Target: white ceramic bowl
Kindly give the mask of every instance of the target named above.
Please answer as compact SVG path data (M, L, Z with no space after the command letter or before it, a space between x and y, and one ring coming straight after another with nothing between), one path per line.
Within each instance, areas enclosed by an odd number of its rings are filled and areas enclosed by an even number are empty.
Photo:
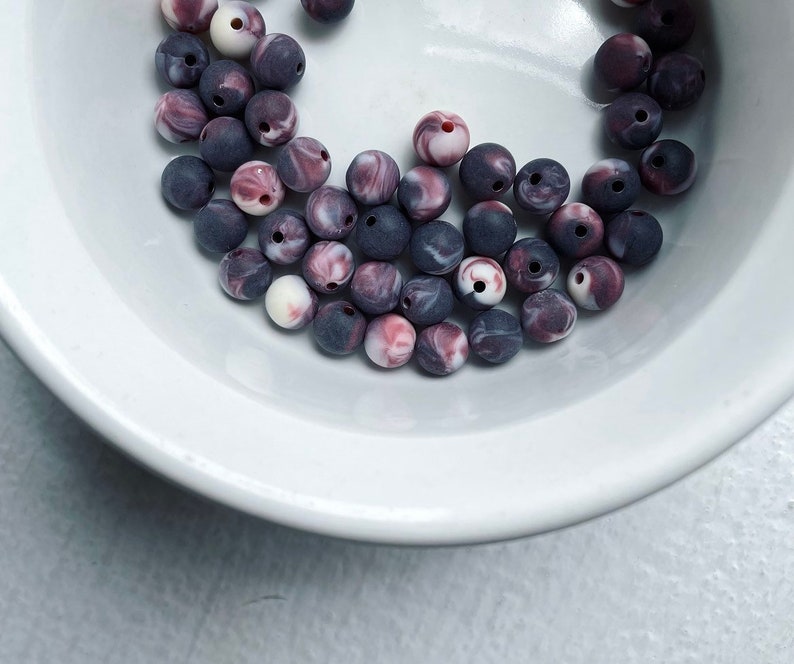
M159 174L170 157L186 150L160 141L152 127L152 107L163 88L153 67L154 48L167 31L156 2L45 0L34 3L5 3L0 42L5 71L0 138L4 196L0 264L0 324L4 336L34 371L77 413L126 452L161 474L207 496L278 522L344 537L399 543L456 543L515 537L564 526L626 504L675 480L713 457L754 426L791 393L794 379L794 307L790 307L790 251L794 244L793 133L790 129L793 4L788 0L767 0L762 11L746 0L698 0L699 34L689 49L706 61L709 88L695 111L670 116L664 135L688 141L700 157L700 179L689 195L663 202L643 200L663 221L667 244L653 265L629 275L625 298L607 314L584 317L573 336L552 348L526 350L502 369L471 364L449 379L431 379L411 368L389 373L371 368L363 356L333 360L314 351L309 333L284 334L267 322L261 304L237 305L222 294L217 284L216 260L197 251L188 219L169 212L159 196ZM582 71L605 36L627 28L629 13L604 0L453 0L359 1L349 21L330 29L310 25L296 0L260 3L271 31L293 33L306 47L308 72L295 93L304 133L326 143L336 164L330 181L341 185L347 163L361 149L380 148L394 154L405 171L413 162L409 139L415 121L427 110L447 107L468 119L474 143L492 140L510 146L520 164L540 155L559 158L577 181L592 161L614 153L601 137L598 107L582 93L588 86ZM539 225L520 214L522 235L537 233ZM458 223L464 208L459 194L447 218Z

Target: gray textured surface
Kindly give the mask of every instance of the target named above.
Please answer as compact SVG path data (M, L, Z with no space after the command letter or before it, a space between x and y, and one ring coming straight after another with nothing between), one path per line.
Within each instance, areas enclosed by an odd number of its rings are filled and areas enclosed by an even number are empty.
M334 541L274 526L198 499L148 474L99 441L29 374L0 343L0 663L287 663L402 664L448 662L562 664L717 662L721 664L790 664L794 653L794 403L712 465L666 491L621 512L566 531L524 541L473 548L429 550L385 548Z

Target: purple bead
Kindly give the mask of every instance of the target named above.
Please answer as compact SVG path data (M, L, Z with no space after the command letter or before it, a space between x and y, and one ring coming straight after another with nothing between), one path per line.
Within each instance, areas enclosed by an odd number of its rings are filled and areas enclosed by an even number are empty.
M245 107L255 92L253 81L249 73L239 64L231 60L219 60L209 65L202 75L199 85L199 94L206 107L219 116L227 116L239 114Z
M418 226L414 231L410 240L410 255L415 266L423 272L433 275L443 275L451 272L457 268L463 258L465 251L465 244L463 235L454 225L442 220L435 220Z
M578 314L576 306L569 296L565 292L549 289L532 294L524 301L521 311L521 324L527 338L540 343L552 343L565 338L571 333L577 320Z
M695 155L689 147L679 141L668 139L656 142L646 149L642 154L639 167L639 173L643 186L653 194L668 196L680 194L687 190L694 184L697 174L698 167Z
M639 93L626 93L619 97L604 110L604 127L609 140L613 143L625 149L632 150L638 150L647 147L657 139L663 129L663 115L661 106L650 96Z
M351 298L354 304L366 314L375 315L384 314L392 310L398 305L403 284L403 280L397 268L392 263L377 261L370 261L362 264L356 269L351 282Z
M602 214L614 214L629 208L636 200L641 190L641 184L638 172L632 165L621 159L610 158L599 161L589 168L583 179L582 185L583 199L585 203Z
M254 146L243 123L238 119L230 117L218 117L209 121L202 131L199 140L199 149L202 157L213 169L224 172L233 172L244 163L251 160L254 150Z
M232 201L221 199L214 199L198 211L194 219L193 227L196 240L207 252L228 252L240 246L246 238L248 231L248 223L246 217Z
M508 251L505 257L503 268L508 283L518 290L524 293L533 293L549 288L556 279L560 270L560 262L557 255L549 244L539 238L525 238L516 242Z
M568 172L560 163L552 159L540 158L529 162L516 174L513 191L516 202L524 209L533 214L541 215L550 214L563 205L569 194L571 184Z
M437 168L428 166L417 166L406 173L400 181L397 192L398 202L409 218L415 221L424 222L436 219L448 208L451 201L451 186L449 180L444 172Z
M301 0L301 4L308 16L317 21L324 24L329 24L341 21L349 15L353 8L355 0Z
M645 40L635 34L621 33L608 38L597 51L594 61L595 72L600 81L610 90L618 90L627 91L636 88L645 81L651 69L653 58L650 46Z
M202 33L209 29L211 20L218 7L218 0L161 0L161 10L166 21L174 30L192 33Z
M495 258L502 254L510 248L517 236L517 225L511 209L499 201L484 201L474 205L465 214L462 225L463 234L470 251L477 255Z
M276 210L284 200L285 192L283 184L279 178L275 168L266 162L254 160L243 164L236 169L230 180L230 192L233 200L242 211L254 216L264 216Z
M367 327L367 321L363 314L354 307L351 303L343 301L334 301L326 304L319 308L313 323L313 332L318 345L327 352L336 355L346 355L355 351L363 342Z
M219 271L219 282L224 291L233 298L241 300L252 300L264 295L272 282L273 272L268 259L259 251L252 248L238 248L226 254L220 262Z
M441 277L426 275L417 275L404 284L400 296L400 310L407 319L418 325L431 325L442 322L451 314L454 307L454 297L449 283Z
M417 338L416 351L417 361L422 368L429 373L440 376L448 375L458 370L465 364L469 354L469 345L466 335L462 329L453 323L443 322L427 328L422 331Z
M245 109L245 123L251 137L258 143L267 147L273 147L284 144L292 139L297 131L299 119L296 107L290 98L282 92L273 90L264 90L252 96Z
M471 148L462 159L459 169L459 175L463 186L468 195L476 201L493 200L499 198L512 186L516 173L516 163L511 153L504 147L495 143L484 143Z
M650 96L654 98L663 109L675 111L684 109L695 103L701 96L705 88L706 76L702 63L695 57L684 53L672 52L661 57L655 62L648 81L648 89Z
M397 314L387 314L372 320L367 328L364 341L365 352L372 362L383 368L397 368L406 364L413 355L417 336L414 326L403 317Z
M251 67L255 77L263 87L276 90L285 90L297 84L302 78L306 69L306 61L304 51L295 39L288 35L277 33L271 33L258 41L251 52Z
M271 213L264 218L258 232L258 240L260 248L268 259L279 265L287 265L292 264L302 259L311 243L311 236L303 215L292 209L280 209Z
M323 239L330 240L337 240L347 237L355 228L358 217L358 211L354 201L346 190L340 187L324 185L312 192L306 201L305 216L307 225L314 234Z
M421 118L415 127L413 135L413 145L417 155L427 164L432 166L447 167L459 162L466 153L470 144L470 135L468 127L463 119L457 114L446 111L432 111Z
M307 283L318 293L329 294L337 292L343 289L351 279L355 270L355 263L352 253L349 248L339 242L333 241L321 241L311 246L304 256L302 263L302 273Z
M194 35L186 32L177 32L169 35L162 40L156 49L155 58L155 64L158 71L167 84L177 88L192 88L198 83L202 74L211 62L207 48L202 40Z
M161 190L166 201L175 207L182 210L198 210L209 202L215 190L215 179L213 171L204 161L194 156L184 155L171 160L166 166L161 177Z
M679 48L688 42L694 32L696 21L694 10L688 0L649 0L635 14L633 26L634 32L643 37L654 50L663 51L671 51Z
M329 177L332 165L329 153L323 144L314 138L306 137L297 137L288 142L281 151L277 161L277 171L284 184L291 190L301 193L309 193L321 186Z
M243 0L227 0L220 7L214 16L210 25L210 37L217 50L226 57L240 59L248 57L257 41L265 35L266 27L263 17L257 8L250 3Z
M629 265L640 266L648 263L658 254L663 243L663 230L657 219L648 213L640 210L628 210L618 215L607 223L605 233L605 239L608 249L616 259Z
M197 140L209 119L203 103L197 94L191 90L184 90L179 89L166 92L158 100L155 106L154 124L159 134L165 139L173 143L182 143Z
M318 297L300 276L288 274L274 280L267 292L265 298L265 308L272 321L281 327L290 330L300 329L312 322L318 310Z
M411 235L411 225L399 209L391 205L381 205L367 211L363 216L361 222L357 223L355 233L356 243L361 251L370 258L383 261L393 260L400 256L408 245Z
M620 298L624 289L624 274L619 265L613 260L604 256L592 256L582 260L574 266L569 274L567 282L568 292L579 307L587 310L596 311L604 310L615 304Z
M523 335L520 322L515 316L501 309L492 309L481 313L471 322L469 327L468 340L472 351L481 358L493 364L501 364L510 360L519 352L523 345Z
M355 200L366 206L377 206L388 202L394 194L399 184L400 178L399 167L393 158L386 153L378 150L368 150L358 154L351 163L346 173L346 182L348 190Z
M452 279L453 290L458 299L471 308L477 310L485 310L497 305L502 301L506 293L507 283L503 270L497 262L487 257L473 256L464 259L457 269Z
M551 246L561 255L573 258L582 258L601 250L604 231L603 221L596 211L583 203L570 203L563 206L552 215L546 226L546 235Z

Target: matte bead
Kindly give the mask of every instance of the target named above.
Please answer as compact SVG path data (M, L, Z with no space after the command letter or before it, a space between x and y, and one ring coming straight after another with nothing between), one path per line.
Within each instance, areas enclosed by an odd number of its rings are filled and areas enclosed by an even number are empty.
M663 243L663 230L657 219L648 213L640 210L628 210L618 215L608 222L606 226L605 237L607 248L617 260L628 265L641 266L651 261L659 252Z
M328 294L340 291L350 282L355 270L355 263L352 253L349 248L339 242L333 241L321 241L311 246L304 256L302 263L302 272L305 280L317 293Z
M257 42L251 52L251 67L255 77L264 88L279 90L285 90L295 85L302 79L306 69L306 61L304 51L295 39L288 35L277 33L273 33L264 37Z
M636 11L634 18L633 31L645 39L654 51L671 51L679 48L686 44L694 33L696 22L695 14L691 3L687 0L649 0Z
M252 300L264 295L272 282L273 272L269 262L261 251L251 248L238 248L226 254L221 261L219 267L219 281L222 288L230 296L239 300Z
M661 106L650 96L640 93L626 93L619 97L604 110L604 126L607 136L611 142L625 149L632 150L638 150L647 147L657 139L663 129L663 115Z
M428 166L417 166L406 173L401 180L397 192L398 202L409 218L415 221L424 222L436 219L448 208L451 201L451 186L449 180L444 172L437 168Z
M313 330L315 339L320 347L327 352L336 355L347 355L355 351L363 342L367 327L367 321L363 314L350 303L342 300L325 304L319 308L313 322Z
M477 310L486 310L500 303L505 296L507 285L507 281L500 265L492 259L487 257L473 256L464 259L456 270L452 280L453 291L459 300L471 308Z
M301 4L309 17L316 21L325 24L330 24L339 22L346 18L351 12L354 6L355 0L301 0Z
M210 26L210 37L214 46L223 55L230 58L241 59L248 57L257 41L265 35L266 29L265 22L259 10L250 3L242 0L228 0L218 10L213 17Z
M305 215L306 222L310 230L320 238L328 240L337 240L345 238L355 229L358 218L358 210L352 198L345 189L335 186L325 185L318 188L311 193L306 202Z
M454 225L442 220L435 220L418 226L414 231L410 240L410 253L412 261L417 268L423 272L433 275L443 275L452 272L460 263L463 258L465 250L465 244L463 235Z
M592 256L582 260L572 268L567 281L568 292L579 307L588 310L597 311L609 308L619 300L624 290L624 274L619 265L613 260L604 256Z
M203 41L194 35L186 32L176 32L165 37L157 47L155 55L155 65L163 80L170 85L177 88L191 88L197 85L203 72L208 66L210 62L209 52Z
M183 155L171 160L166 166L161 177L161 188L164 198L173 206L182 210L198 210L208 203L215 190L215 179L214 174L207 163L195 156Z
M418 325L430 325L438 323L444 320L451 314L454 307L454 297L449 283L444 278L428 275L417 275L404 284L400 296L400 310L407 319Z
M364 340L365 352L372 362L381 367L391 369L405 365L413 356L417 335L414 326L405 318L397 314L386 314L371 321L367 328Z
M706 81L706 75L701 61L688 54L675 52L664 55L655 63L648 81L648 92L659 104L664 110L675 111L684 109L696 103L704 92Z
M427 328L422 331L417 338L416 353L418 363L426 371L434 375L443 376L448 375L460 369L468 359L469 353L469 345L466 335L462 329L453 323L443 322Z
M160 6L164 17L169 26L175 30L191 33L202 33L209 29L213 15L218 9L218 0L161 0Z
M552 215L546 226L546 235L550 245L561 255L573 258L582 258L597 252L601 249L604 232L603 221L598 213L590 207L581 203L570 203L563 206Z
M413 134L413 144L416 154L427 164L432 166L447 167L456 163L461 160L469 148L470 142L470 135L468 127L463 119L457 114L446 111L432 111L421 118L416 125Z
M355 200L366 206L377 206L387 203L396 192L400 179L400 170L394 159L386 153L379 150L368 150L358 154L352 161L346 172L346 182L348 190Z
M516 242L508 251L505 257L503 267L508 283L518 290L525 293L533 293L550 287L556 279L560 270L560 262L558 256L549 244L538 238L525 238Z
M523 303L521 311L521 324L527 338L540 343L551 343L559 341L567 337L572 332L578 317L578 313L575 303L566 293L553 289L548 289L530 295Z
M469 327L468 338L471 351L483 359L494 364L502 364L513 358L522 348L524 339L520 322L515 316L501 309L493 309L480 313L471 323Z
M283 148L278 158L276 166L279 176L288 188L299 193L310 193L325 183L330 174L332 166L331 157L326 147L316 139L308 137L297 137L288 142Z
M254 94L255 89L253 80L248 72L239 64L231 60L220 60L209 65L202 75L199 84L199 93L205 106L218 116L238 115L244 109Z
M462 159L459 169L459 175L464 189L470 197L477 201L491 200L499 198L512 186L516 173L516 164L512 155L505 147L495 143L484 143L471 148Z
M641 190L641 184L638 172L632 165L621 159L610 158L599 161L589 168L585 174L582 183L583 201L601 214L614 214L629 208L636 200Z
M570 192L571 183L569 174L562 164L554 160L546 158L539 158L526 163L517 174L513 186L513 191L516 202L524 209L533 214L540 215L550 214L563 205Z
M248 223L246 217L232 201L221 199L215 199L206 204L194 217L193 227L196 240L207 252L228 252L238 247L246 238L248 231Z
M477 255L495 258L501 255L511 247L517 236L517 223L510 208L498 201L484 201L474 205L465 214L462 225L463 234L470 251Z
M154 124L157 131L165 139L173 143L183 143L197 140L209 119L205 108L200 98L194 91L178 89L166 92L158 100L155 106Z
M265 296L265 307L268 315L275 324L285 329L296 330L304 327L312 322L318 310L319 304L317 295L299 275L285 275L273 281Z
M621 33L608 38L597 51L594 61L595 74L608 89L627 91L636 88L645 81L651 69L653 57L650 47L646 41L637 35L629 33Z
M281 208L269 214L263 219L258 232L258 240L260 248L270 261L279 265L287 265L292 264L302 259L311 243L311 236L303 215L299 212L294 210Z
M642 153L640 161L639 172L643 186L653 194L668 196L680 194L689 189L695 182L698 169L698 165L694 152L686 145L670 138L657 142L650 146Z
M398 305L403 284L403 279L396 267L391 263L379 261L369 261L357 267L350 283L351 295L354 304L366 314L375 315L384 314L392 310Z
M283 202L285 195L285 189L274 167L266 162L254 160L243 164L236 169L230 180L230 192L233 200L239 208L248 214L256 216L264 216L276 210Z
M295 135L298 127L299 119L296 107L290 98L282 92L273 90L264 90L252 96L245 109L245 123L251 137L258 143L267 147L274 147L289 142Z
M213 169L224 172L232 172L244 163L251 160L254 150L254 145L244 125L240 120L230 117L218 117L209 121L202 131L199 140L199 149L202 157Z

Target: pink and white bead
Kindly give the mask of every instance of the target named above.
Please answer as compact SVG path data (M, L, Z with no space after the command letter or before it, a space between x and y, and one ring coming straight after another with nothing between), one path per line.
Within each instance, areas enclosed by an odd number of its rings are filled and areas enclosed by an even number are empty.
M468 150L470 143L470 134L467 124L459 115L448 111L433 111L423 116L418 122L413 132L413 146L418 156L426 163L432 166L446 167L454 164L461 160Z
M155 106L154 122L156 130L165 139L173 143L182 143L198 140L202 130L209 120L206 110L198 94L191 90L175 89L164 93L158 100Z
M317 296L300 276L294 275L285 275L273 281L265 296L265 306L267 314L276 325L289 330L296 330L304 327L312 322L319 308L319 304Z
M231 0L222 5L213 15L209 29L212 43L221 54L230 58L241 59L249 57L254 46L260 38L264 36L266 31L265 22L259 10L250 3L243 0Z
M414 326L405 318L397 314L386 314L373 319L368 326L364 340L365 352L372 362L383 368L397 368L407 363L413 355L417 336Z
M303 259L302 266L303 275L307 283L316 291L323 294L330 294L342 290L351 280L355 271L355 261L351 250L345 245L336 241L319 241L309 248Z
M424 329L418 336L415 353L420 366L429 373L440 376L448 375L460 369L468 359L470 348L466 334L459 326L448 322L443 322Z
M581 261L574 266L569 274L567 281L567 288L571 297L580 308L593 311L599 311L609 308L619 300L624 290L624 274L620 266L613 260L604 256L592 256Z
M471 308L477 310L484 310L492 308L501 302L506 294L507 282L505 275L500 265L494 259L487 257L473 256L464 259L457 268L452 281L453 289L458 299Z
M161 0L161 11L168 25L175 30L197 34L204 32L209 29L213 15L218 11L218 0Z
M243 212L255 216L264 216L277 209L283 202L285 195L285 188L273 166L263 161L249 161L237 168L231 177L230 186L230 191L232 199Z

